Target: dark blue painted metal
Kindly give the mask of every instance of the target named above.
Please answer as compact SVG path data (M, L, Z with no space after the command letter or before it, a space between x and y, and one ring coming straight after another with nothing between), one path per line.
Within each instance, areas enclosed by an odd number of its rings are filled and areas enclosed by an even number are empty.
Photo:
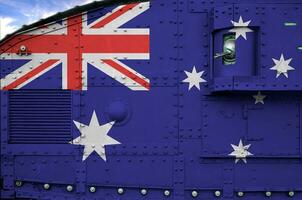
M278 200L302 198L302 180L301 89L302 85L301 73L302 53L297 47L302 45L302 5L300 0L292 0L285 2L281 0L258 0L251 2L247 0L227 0L223 1L205 0L153 0L151 4L151 9L123 26L128 27L149 27L151 32L151 58L147 61L122 61L150 79L152 89L148 92L133 92L91 66L88 67L88 91L69 91L71 97L66 105L71 107L71 114L61 117L72 124L70 134L74 139L81 134L73 124L74 120L88 125L92 114L96 109L101 125L113 120L117 121L109 134L123 144L106 147L107 163L94 153L84 162L82 162L83 147L70 145L64 138L65 145L62 141L22 142L19 138L17 143L9 139L14 133L9 129L12 116L9 93L14 95L15 91L1 91L1 179L2 183L1 198L56 199L151 199L173 199L177 200L200 199L271 199ZM214 53L221 52L223 47L223 37L232 27L231 20L237 21L239 16L252 21L250 25L254 32L248 34L248 40L238 39L236 43L236 65L224 66L221 59L213 60ZM61 94L61 67L51 71L24 88L37 91L37 96L45 94L47 90L39 93L39 89L53 89L49 93ZM296 70L289 74L289 79L282 77L275 79L276 72L268 69L273 66L272 58L278 59L281 53L285 53L286 58L294 58L291 64ZM201 85L200 91L194 88L189 91L187 83L180 83L186 78L184 71L191 71L192 66L205 71L203 77L208 82ZM248 163L239 162L235 165L233 157L227 155L232 152L231 144L237 144L241 138L245 144L251 144L250 150L253 156L248 157ZM1 78L21 65L25 61L11 62L0 60ZM267 97L264 104L255 104L252 95L256 94L260 89ZM89 12L91 23L96 15L103 14L115 6ZM297 26L285 27L284 22L296 22ZM47 191L42 187L45 183L52 185ZM124 188L124 194L118 194L118 188ZM141 189L147 189L147 195L140 194ZM65 190L68 185L74 186L72 191ZM267 191L273 192L271 197L264 196ZM292 198L287 195L290 191L296 192ZM96 187L95 193L90 192L90 187ZM191 196L193 191L199 194L195 197ZM237 196L239 191L245 194L241 197ZM50 100L46 106L54 105ZM59 96L57 102L64 101ZM21 90L18 94L27 95ZM19 105L28 106L20 101ZM41 135L45 134L40 127ZM32 119L30 114L28 120Z

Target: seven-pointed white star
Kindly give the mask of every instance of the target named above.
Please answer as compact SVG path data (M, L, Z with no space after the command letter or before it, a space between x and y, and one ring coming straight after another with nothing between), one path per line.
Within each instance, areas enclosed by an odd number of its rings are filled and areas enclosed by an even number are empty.
M255 99L255 104L261 103L264 104L264 100L266 97L266 95L262 95L260 91L259 90L257 95L253 95L253 96Z
M249 26L248 25L250 24L251 20L246 22L243 22L243 20L241 16L240 17L238 22L231 21L231 22L234 26L234 28L228 31L231 32L236 33L236 39L237 39L241 36L246 40L247 40L246 33L248 32L252 32L254 31L247 27Z
M246 158L248 156L254 155L248 151L248 150L251 145L251 144L244 146L241 139L240 138L239 145L237 146L233 144L231 144L231 145L234 150L233 152L228 155L231 156L235 156L236 158L235 163L237 163L241 158L243 161L243 162L247 163Z
M207 81L202 78L202 76L204 72L205 71L197 72L195 67L195 65L192 70L192 72L183 71L186 73L187 77L186 79L181 82L184 82L189 83L189 87L188 91L189 90L193 87L195 86L199 91L200 89L200 83L207 82Z
M81 145L85 146L82 159L83 161L87 159L89 155L95 151L104 161L106 161L105 146L108 145L115 145L120 144L119 142L109 136L108 137L108 133L112 127L114 123L115 122L111 122L100 126L97 116L95 111L94 111L89 125L87 126L81 123L74 121L75 124L78 129L81 133L81 136L78 137L69 143L76 145Z
M277 78L282 74L284 74L285 77L288 78L288 71L293 70L294 70L296 69L290 66L289 65L292 59L293 58L291 58L287 60L286 61L283 54L281 54L280 60L277 60L273 58L273 62L275 63L275 66L269 69L274 70L278 71L277 72L276 77Z

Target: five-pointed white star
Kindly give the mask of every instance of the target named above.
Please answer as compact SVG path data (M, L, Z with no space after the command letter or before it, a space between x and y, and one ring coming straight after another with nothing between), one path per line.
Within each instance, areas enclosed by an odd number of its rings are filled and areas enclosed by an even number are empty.
M202 78L202 76L204 72L205 71L197 72L195 67L195 65L192 70L192 72L184 71L186 73L187 77L186 79L181 82L184 82L189 83L189 87L188 91L189 90L193 87L195 86L199 91L200 89L200 83L207 82L207 81Z
M237 39L241 36L246 40L247 40L246 33L248 32L252 32L254 31L247 27L249 26L248 25L250 24L251 20L246 22L243 22L243 20L241 16L240 17L238 22L231 21L231 22L234 26L234 28L228 31L231 32L236 33L236 39Z
M75 124L78 129L81 133L81 136L78 137L69 143L76 145L81 145L85 146L82 159L83 161L87 159L89 155L95 151L104 161L106 161L105 146L108 145L115 145L120 144L119 142L109 136L108 137L108 133L112 127L114 123L115 122L111 122L100 126L97 116L95 111L94 111L89 125L87 126L81 123L74 121Z
M273 58L273 62L275 63L275 66L269 69L274 70L278 71L277 72L276 77L277 78L282 74L284 74L285 77L288 78L288 71L293 70L294 70L296 69L290 66L289 65L292 59L293 58L291 58L287 60L286 61L283 54L281 54L280 60L277 60Z
M228 155L231 156L235 156L236 158L235 163L237 163L241 158L245 164L246 162L247 164L246 157L249 156L254 155L247 150L250 148L251 144L244 146L241 139L240 138L239 145L237 146L233 144L231 144L231 145L234 150L233 152Z
M264 100L266 97L266 95L262 95L260 91L259 90L257 95L253 95L253 96L255 100L255 104L261 103L264 104Z

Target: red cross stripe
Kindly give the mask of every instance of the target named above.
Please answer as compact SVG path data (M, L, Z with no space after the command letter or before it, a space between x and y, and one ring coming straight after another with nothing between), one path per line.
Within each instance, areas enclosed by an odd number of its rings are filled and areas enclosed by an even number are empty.
M1 79L1 89L5 90L14 89L18 89L27 84L39 76L47 72L56 62L58 65L58 60L54 58L50 59L48 58L55 55L63 56L60 60L66 68L62 73L62 89L77 90L87 89L87 64L93 60L102 60L101 65L111 66L116 74L127 77L127 81L119 81L123 84L133 90L150 90L150 81L138 73L130 71L126 65L120 65L115 61L123 58L132 59L149 59L150 48L149 39L150 41L149 29L121 29L120 26L124 24L149 8L149 3L134 3L128 5L120 6L111 12L101 17L88 25L87 20L87 14L70 17L65 22L67 27L65 33L61 34L57 34L57 29L51 26L46 26L42 29L53 29L53 34L51 31L46 34L39 34L35 32L35 34L28 33L19 35L11 39L6 45L1 47L5 52L8 58L20 59L16 53L19 49L20 45L26 46L30 51L32 61L36 59L41 59L42 54L42 60L33 62L38 64L30 69L26 66L22 66L21 73L17 78L13 78L12 73ZM96 66L97 69L103 71L103 67ZM109 76L113 76L113 74L104 72Z

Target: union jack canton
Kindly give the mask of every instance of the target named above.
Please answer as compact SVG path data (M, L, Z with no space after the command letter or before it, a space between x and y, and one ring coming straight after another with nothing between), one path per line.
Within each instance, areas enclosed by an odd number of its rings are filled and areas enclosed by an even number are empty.
M1 80L1 90L19 89L23 87L60 64L62 65L62 89L75 90L87 90L87 64L93 65L96 68L132 90L150 90L150 80L121 62L120 60L148 60L150 51L149 40L149 28L120 28L125 24L142 13L149 9L149 2L143 3L136 3L120 6L116 8L104 15L95 17L89 21L87 12L80 15L67 18L54 24L49 24L19 35L8 43L17 45L12 45L6 49L4 54L1 54L2 59L9 60L18 60L27 59L31 60L5 76ZM18 53L20 45L29 48L30 55L26 56L19 55Z

